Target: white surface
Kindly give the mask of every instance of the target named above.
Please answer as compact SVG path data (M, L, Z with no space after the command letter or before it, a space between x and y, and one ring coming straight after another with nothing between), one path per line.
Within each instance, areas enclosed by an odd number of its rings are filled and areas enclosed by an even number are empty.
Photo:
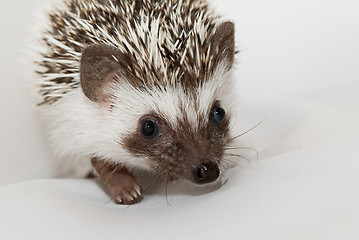
M0 151L2 157L0 168L0 239L93 239L109 237L137 239L149 238L200 239L241 239L358 239L359 193L359 163L357 153L359 134L359 2L354 0L335 1L281 0L214 1L219 11L236 22L238 47L241 52L238 56L238 90L240 101L236 132L243 132L265 118L262 124L241 139L241 145L253 147L260 152L259 161L255 161L255 155L251 154L252 163L229 171L227 184L216 191L200 195L176 190L175 186L169 186L169 201L171 205L167 204L163 187L150 191L141 203L127 208L113 204L97 183L90 180L66 180L42 179L52 176L36 119L30 110L25 86L27 80L19 63L25 48L24 39L33 22L28 20L37 4L46 0L28 0L20 3L7 1L0 9L1 42L0 47L0 71L3 91L0 95L1 123ZM41 180L17 182L36 178Z
M359 161L347 148L355 148L359 138L300 150L254 163L247 167L229 172L229 181L217 191L201 195L176 195L170 192L168 198L169 206L166 201L163 188L156 192L149 192L141 203L128 207L113 204L101 188L92 180L36 180L2 188L0 192L0 226L4 226L0 234L1 239L38 239L105 239L112 237L135 239L207 239L358 239L357 225L359 221L359 209L357 205L359 200L357 171L359 166Z

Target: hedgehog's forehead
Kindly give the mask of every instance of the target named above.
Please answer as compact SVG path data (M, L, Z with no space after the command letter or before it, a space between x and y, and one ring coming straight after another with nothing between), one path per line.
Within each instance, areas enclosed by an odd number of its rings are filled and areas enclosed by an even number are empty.
M164 89L162 88L160 92L153 94L155 95L150 94L152 101L152 106L148 106L148 110L151 107L153 112L161 118L165 120L172 128L177 128L181 122L187 122L192 128L192 130L198 130L202 126L206 124L207 120L207 116L214 101L213 95L204 95L200 93L199 88L187 91L181 87L173 88L175 87L169 87Z
M171 128L175 129L182 124L179 123L187 122L192 128L195 131L207 123L207 117L215 99L213 92L209 94L203 92L201 87L189 91L180 86L175 87L173 86L160 87L156 86L145 90L136 90L134 107L138 110L138 117L145 115L154 115L165 121ZM211 90L206 88L205 91L209 91Z
M189 123L185 125L191 126L192 130L196 131L207 124L209 114L213 106L216 101L221 101L221 94L223 90L223 82L215 78L211 78L211 80L204 81L195 88L187 89L183 85L173 86L174 85L160 86L156 85L139 88L133 85L129 82L123 79L118 82L113 84L110 90L114 98L114 103L120 111L120 119L124 115L131 117L131 128L135 128L139 119L144 116L153 114L162 119L172 128L176 129L184 122Z

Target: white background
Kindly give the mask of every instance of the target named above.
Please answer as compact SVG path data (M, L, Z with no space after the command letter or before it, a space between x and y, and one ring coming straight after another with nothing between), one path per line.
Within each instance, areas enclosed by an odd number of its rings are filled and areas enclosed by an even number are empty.
M260 154L257 162L255 154L249 152L252 162L228 172L228 183L216 191L198 195L169 189L170 206L166 202L163 187L153 191L138 205L126 209L107 202L109 198L96 183L90 180L45 180L52 174L41 132L41 125L31 109L28 85L30 81L24 69L27 37L32 34L36 10L45 0L3 1L0 10L0 77L2 91L0 95L1 122L0 127L0 200L0 225L8 230L0 230L0 239L14 239L34 236L38 239L72 239L93 238L100 235L122 238L162 238L189 239L194 236L198 239L232 238L253 239L358 239L359 207L359 158L357 153L359 137L359 2L354 0L333 1L315 0L233 0L211 1L218 11L236 24L237 47L239 51L236 77L239 101L236 134L245 131L264 119L263 123L241 139L241 145L256 148ZM41 179L36 181L25 181L31 179Z

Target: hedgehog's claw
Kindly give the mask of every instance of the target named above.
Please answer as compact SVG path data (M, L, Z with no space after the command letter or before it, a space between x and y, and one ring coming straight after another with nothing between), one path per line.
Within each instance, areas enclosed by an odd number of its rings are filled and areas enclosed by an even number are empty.
M117 165L112 165L108 164L102 160L95 159L92 159L92 164L100 177L107 186L111 196L114 201L118 204L123 204L128 205L133 204L139 202L142 198L142 189L134 175L130 173L126 167Z
M123 204L128 205L133 204L139 202L142 198L142 189L140 193L137 193L137 192L133 190L138 187L139 187L136 180L136 183L132 185L124 185L122 182L109 186L108 185L111 196L117 204Z

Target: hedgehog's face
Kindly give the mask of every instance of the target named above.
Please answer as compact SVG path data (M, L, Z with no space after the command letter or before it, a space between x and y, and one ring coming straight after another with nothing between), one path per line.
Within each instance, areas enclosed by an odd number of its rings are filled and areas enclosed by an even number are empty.
M139 119L136 131L124 139L123 145L128 151L137 156L145 156L147 164L159 174L171 179L184 178L198 184L210 183L216 180L220 174L220 168L224 153L225 146L229 140L229 114L227 117L225 110L220 106L219 102L214 102L207 112L201 116L198 123L191 123L191 119L185 118L186 114L180 114L177 124L172 123L162 116L156 113L147 114Z
M192 92L186 91L183 86L152 87L145 90L136 88L127 82L118 78L115 84L110 85L109 89L105 91L112 94L107 108L106 103L102 103L110 117L108 125L112 127L110 131L116 134L117 144L133 156L127 163L133 162L135 166L149 167L156 173L169 179L185 178L194 183L201 184L213 182L218 179L225 166L223 158L226 146L231 140L229 131L230 127L232 98L228 96L231 91L231 86L228 72L223 66L213 76Z
M230 141L229 132L231 99L228 95L230 91L229 71L232 65L234 56L234 27L232 23L226 22L219 26L217 33L210 40L211 45L205 53L214 60L207 65L203 65L197 72L190 71L169 62L168 66L173 66L172 76L177 78L180 71L185 80L168 80L169 72L163 74L152 67L155 76L146 81L146 77L137 71L142 68L131 61L131 57L112 46L102 44L89 46L84 52L81 61L81 83L83 91L89 99L100 104L110 114L109 123L112 132L116 134L116 142L134 157L135 161L141 161L142 166L147 166L160 175L171 179L184 178L198 184L210 183L218 179L221 171L226 144ZM211 70L204 67L211 66Z

